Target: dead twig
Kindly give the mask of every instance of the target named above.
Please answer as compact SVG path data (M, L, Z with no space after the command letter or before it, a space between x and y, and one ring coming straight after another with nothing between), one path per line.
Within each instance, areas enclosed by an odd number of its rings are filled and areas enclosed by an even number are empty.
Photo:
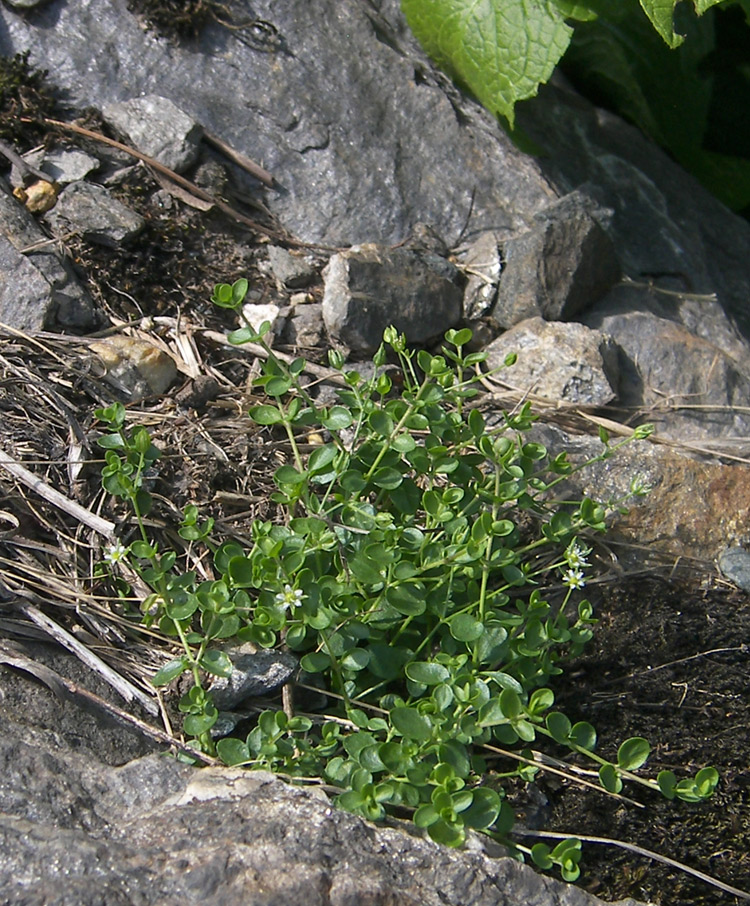
M172 746L209 765L220 765L218 760L184 743L180 740L138 718L69 680L50 668L31 659L9 643L0 641L0 662L33 675L47 686L60 698L68 696L85 700L106 712L111 716L136 728L145 735L159 742Z
M16 602L15 607L49 635L77 657L91 669L96 672L121 695L126 702L137 701L149 713L155 716L159 713L158 705L151 699L106 664L84 645L52 619L30 604Z
M32 490L49 503L86 525L93 530L110 539L115 539L115 524L93 513L87 509L46 484L38 477L12 459L4 449L0 446L0 466L10 473L13 477Z

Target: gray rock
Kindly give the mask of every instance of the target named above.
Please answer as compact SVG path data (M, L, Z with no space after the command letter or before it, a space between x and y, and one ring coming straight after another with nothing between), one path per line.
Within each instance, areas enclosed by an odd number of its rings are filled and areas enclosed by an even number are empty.
M497 301L489 317L497 327L505 329L527 318L539 315L548 320L569 320L599 300L620 279L620 268L612 242L598 222L591 216L584 195L572 193L536 215L537 225L531 231L507 240L503 245L504 266L500 277Z
M470 321L478 320L491 308L497 293L497 287L502 267L497 240L494 232L484 232L469 247L460 266L467 278L467 284L464 291L463 310L464 318Z
M190 906L209 902L221 906L251 903L255 906L347 906L351 904L419 904L425 906L600 906L602 902L584 891L540 875L513 859L491 858L480 851L456 852L391 828L377 828L336 808L319 792L288 786L268 773L216 768L198 770L164 757L149 756L116 769L64 747L51 731L20 732L16 723L6 723L0 742L0 777L0 888L7 906L51 906L100 904Z
M24 11L33 9L43 5L50 0L7 0L8 5L12 8Z
M268 256L271 269L276 279L284 286L291 289L304 287L309 284L315 274L314 264L307 258L292 254L285 249L277 246L268 246Z
M229 678L216 677L211 684L210 689L215 705L222 710L230 710L241 704L246 698L267 696L278 689L288 681L297 669L298 665L296 659L291 655L277 650L257 650L252 645L228 645L223 648L232 662L233 670Z
M675 564L683 558L710 573L715 560L728 546L750 548L750 467L737 463L726 465L689 458L680 450L647 440L630 442L604 461L590 464L555 488L555 493L561 499L579 499L584 495L603 502L610 501L628 508L626 513L612 511L607 539L625 541L627 546L616 552L623 561L641 569L652 555ZM570 462L579 465L601 455L604 450L594 427L589 427L591 434L566 432L552 423L539 422L533 427L528 439L544 444L554 455L567 450ZM647 492L642 496L634 495L633 489L639 486ZM623 439L613 433L612 445Z
M518 353L518 359L514 365L500 375L501 381L513 387L553 401L561 400L591 406L604 406L615 398L618 383L617 350L611 338L605 334L576 323L548 322L538 317L525 320L509 330L486 347L488 368L500 368L509 353Z
M75 276L67 258L60 254L58 244L50 241L31 215L7 192L7 187L0 181L0 321L22 331L34 331L57 326L73 330L86 330L95 324L94 310L92 301Z
M198 158L202 129L198 123L169 99L155 94L131 99L120 103L106 104L101 110L106 121L130 138L135 148L158 161L173 171L180 173L192 166Z
M670 290L680 289L684 295L716 293L718 302L745 338L750 337L750 272L746 266L750 256L750 223L728 211L723 205L639 131L616 116L582 101L574 91L548 84L532 103L518 106L519 125L549 153L538 158L541 169L561 191L579 190L595 203L614 212L607 230L613 241L625 274L638 281L661 280L660 275L672 275ZM699 335L711 338L711 318L703 328L698 324Z
M719 315L712 320L725 327L724 347L729 346L742 357L735 358L714 342L691 331L675 317L668 318L649 310L649 304L659 312L662 305L653 295L624 285L611 295L606 304L587 314L584 322L611 335L619 346L620 376L617 399L624 405L644 412L644 418L656 425L659 432L674 439L691 440L724 437L747 437L750 431L750 362L747 346L729 333L727 319ZM706 320L710 320L713 313L709 302L705 307ZM717 329L717 341L722 342L722 332Z
M432 224L450 245L481 230L498 230L504 238L527 225L534 214L557 196L540 171L537 160L518 151L496 121L437 74L405 30L402 19L392 26L369 0L276 3L264 0L252 4L253 16L269 25L267 33L249 39L247 29L231 30L216 22L208 23L199 39L188 47L168 43L149 30L128 9L128 1L81 0L74 4L56 4L28 21L0 8L0 48L4 54L31 48L30 63L49 70L74 107L103 107L138 96L157 94L168 99L211 132L268 169L277 180L278 190L265 193L264 202L281 223L299 239L333 245L372 241L399 242L407 237L418 220ZM247 178L246 184L256 190L258 184Z
M100 167L100 161L91 155L76 149L62 149L50 151L37 151L24 155L24 160L32 166L48 174L51 180L61 186L83 179ZM22 176L14 165L11 171L11 182L14 186L22 184L23 180Z
M742 589L746 591L750 592L750 552L743 548L732 548L724 551L719 555L718 562L721 572L729 579Z
M409 342L422 343L439 336L455 325L461 316L462 291L457 284L458 272L448 261L432 253L400 248L388 249L370 243L332 256L323 273L325 286L322 308L324 322L330 336L350 350L359 353L371 353L381 342L384 328L392 325L405 334Z
M83 182L77 182L70 185L63 190L54 209L47 214L47 219L54 231L59 235L72 230L79 233L92 242L115 248L121 244L125 244L140 233L146 224L143 218L115 199L105 187Z
M293 308L291 316L288 320L285 337L286 342L299 348L313 348L319 346L325 333L322 314L322 305L313 303L297 305Z

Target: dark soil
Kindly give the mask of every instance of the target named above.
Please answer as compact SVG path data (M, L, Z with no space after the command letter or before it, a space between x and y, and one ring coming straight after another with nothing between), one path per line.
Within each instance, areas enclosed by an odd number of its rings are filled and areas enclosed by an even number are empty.
M635 734L650 739L653 749L648 768L652 776L666 767L683 777L711 764L721 773L721 784L712 800L698 805L667 801L636 788L623 790L646 806L638 808L542 774L535 785L546 805L537 816L536 827L578 835L606 836L633 843L678 860L742 889L750 890L750 770L748 766L750 599L728 587L707 587L699 574L670 585L653 573L651 578L623 581L591 591L600 623L585 656L554 684L558 707L575 720L588 720L597 728L602 754L613 757L619 743ZM197 212L177 202L165 213L151 199L158 187L139 169L140 186L121 187L149 222L145 232L128 250L112 252L75 240L69 250L104 315L127 321L149 315L177 316L184 312L219 331L229 326L229 317L213 310L208 301L212 283L248 275L261 297L280 301L278 287L254 268L262 246L212 213ZM171 507L197 501L206 515L217 516L223 529L242 535L255 515L266 516L268 475L276 450L253 434L241 399L253 362L207 344L200 351L215 375L225 379L220 397L205 409L179 420L159 440L167 455L162 479L154 489L157 505L155 516L172 516ZM664 905L707 906L731 903L735 898L663 865L611 846L586 845L581 885L604 899L613 901L627 896ZM220 438L229 458L227 462L202 444L207 436ZM94 397L76 413L82 425L91 426ZM143 415L149 427L172 423L157 416L161 401L152 401L154 417ZM32 534L32 513L25 533ZM40 460L51 455L42 447Z
M603 590L596 611L600 621L588 652L555 686L558 704L571 718L588 720L597 728L602 755L614 758L618 744L632 735L645 736L653 747L647 767L651 776L666 768L682 777L710 764L718 770L722 780L713 798L701 804L670 801L627 787L622 791L646 805L642 810L586 789L560 785L546 778L539 782L550 803L546 828L576 834L614 837L673 858L738 888L750 891L750 767L748 761L750 714L749 668L750 655L750 597L732 590L700 587L699 579L674 585L657 579L637 580ZM657 904L725 904L740 900L661 864L609 846L587 844L580 884L606 900L629 896Z

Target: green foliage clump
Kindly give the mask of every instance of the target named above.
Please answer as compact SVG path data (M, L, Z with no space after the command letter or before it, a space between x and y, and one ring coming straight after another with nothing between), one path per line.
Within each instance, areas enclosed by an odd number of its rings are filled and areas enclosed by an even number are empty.
M121 405L96 413L112 430L99 441L107 452L102 484L108 492L132 502L140 537L110 550L110 561L126 558L153 591L142 604L143 622L179 642L182 653L159 671L152 683L163 686L188 671L193 687L180 699L184 732L227 764L269 769L290 778L318 778L337 791L339 805L372 820L407 814L436 841L457 847L473 829L507 842L515 817L503 790L508 777L532 778L540 768L528 746L547 739L594 762L603 789L616 794L627 779L680 799L697 800L710 795L719 779L712 767L682 781L666 770L653 780L634 774L649 758L649 742L639 737L623 742L614 761L599 756L595 728L556 711L550 682L592 637L593 606L577 594L584 585L591 551L584 539L605 528L606 507L592 500L554 501L554 488L577 467L525 437L535 419L528 403L501 415L498 425L489 425L477 403L481 353L467 352L470 330L449 330L440 354L410 350L396 330L390 327L367 375L346 368L338 352L329 353L336 389L336 401L321 406L304 387L302 358L285 365L266 345L267 358L255 385L266 397L249 411L254 422L287 440L290 461L276 469L273 499L286 515L281 524L256 520L249 550L234 541L212 542L212 520L201 521L195 507L187 507L178 533L188 541L209 546L215 579L200 581L193 571L181 571L174 551L161 551L149 540L144 521L151 502L142 480L158 456L144 427L126 428ZM220 642L229 638L290 650L299 658L298 701L323 699L321 710L266 709L245 738L213 738L218 715L205 676L229 676L233 667ZM565 841L557 846L514 847L546 868L556 864L568 881L578 877L579 841ZM248 281L215 287L216 304L241 309ZM265 342L249 325L229 334L232 343ZM617 450L603 430L601 460ZM504 755L515 767L503 773L492 765ZM404 383L396 389L388 361L395 362ZM320 436L317 445L304 444L312 431Z

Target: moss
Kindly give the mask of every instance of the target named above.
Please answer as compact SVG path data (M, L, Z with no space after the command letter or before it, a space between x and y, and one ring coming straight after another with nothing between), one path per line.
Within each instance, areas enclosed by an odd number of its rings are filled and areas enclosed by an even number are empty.
M203 0L129 0L128 10L142 17L150 28L165 37L183 40L196 38L207 22L213 18L214 4Z
M41 121L45 117L54 116L56 105L54 92L47 82L47 71L34 69L28 64L29 51L10 57L0 57L0 138L13 144L22 152L41 142L49 131ZM33 122L23 122L28 118Z

